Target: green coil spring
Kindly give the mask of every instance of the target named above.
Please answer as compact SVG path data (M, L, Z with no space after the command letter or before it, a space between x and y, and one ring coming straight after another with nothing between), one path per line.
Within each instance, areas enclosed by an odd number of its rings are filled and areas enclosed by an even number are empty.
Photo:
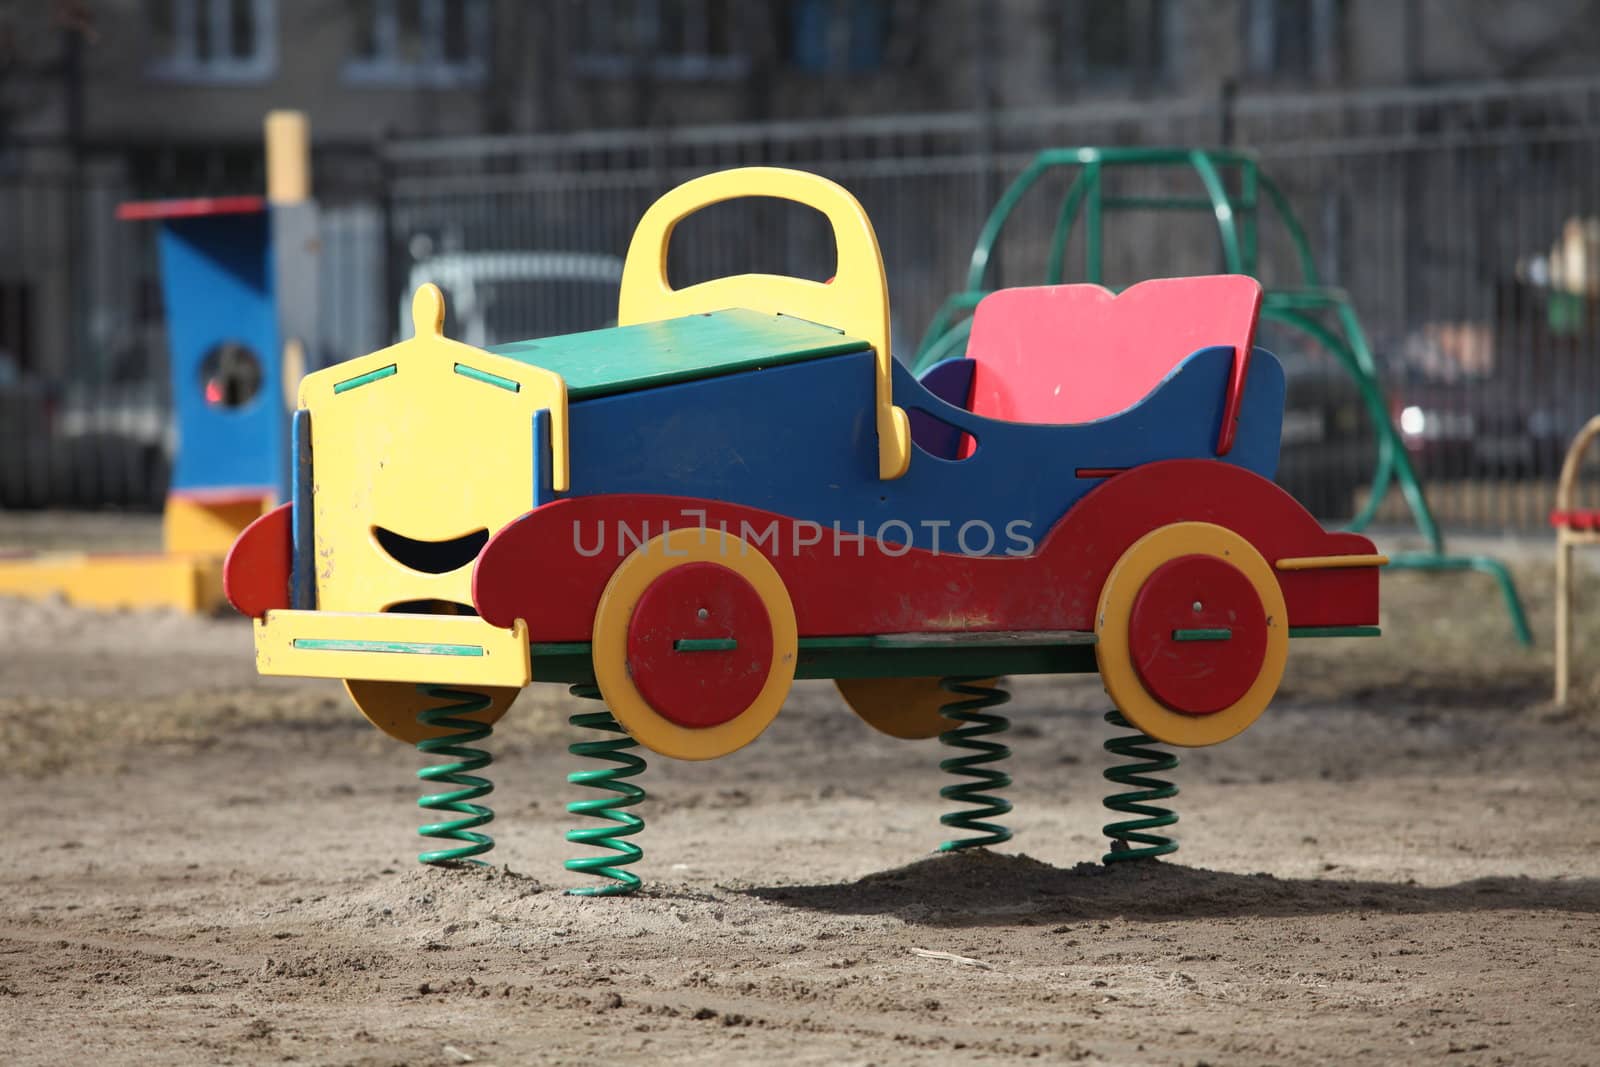
M974 754L948 758L940 762L940 770L976 780L945 786L938 792L941 798L974 807L940 816L941 825L974 833L978 836L943 841L939 849L946 852L1007 842L1013 836L1008 828L986 820L1011 812L1011 802L985 791L1005 789L1013 783L1008 774L987 765L1010 758L1009 746L981 738L1006 732L1010 725L1008 717L983 710L1008 704L1011 696L1001 688L977 684L985 679L973 677L947 677L940 680L940 687L959 698L943 705L940 712L948 719L964 724L939 734L941 745L968 750Z
M569 725L620 735L612 738L570 744L569 753L578 757L611 761L618 765L569 773L568 783L607 791L607 795L568 803L567 813L607 820L605 825L568 830L564 838L570 843L589 845L613 851L621 855L597 855L566 860L565 869L593 875L612 881L567 890L571 896L613 896L633 893L642 885L639 876L622 868L643 858L642 847L624 838L640 833L645 820L627 809L639 803L647 796L643 787L626 780L642 773L646 767L645 758L629 751L638 745L607 710L570 716ZM591 685L572 685L571 694L588 699L602 699L598 687Z
M481 865L483 861L472 858L495 847L491 836L474 831L494 820L492 809L473 802L493 792L493 783L472 773L486 768L493 761L490 752L469 746L492 735L492 725L460 717L488 709L491 703L489 696L467 690L425 685L418 688L428 697L451 703L418 712L418 723L454 732L417 742L416 747L423 755L448 757L456 761L423 768L417 772L419 779L428 784L440 783L461 787L453 791L428 794L418 800L419 807L430 811L447 812L463 817L419 826L419 835L463 843L455 846L419 853L419 862L432 865L450 865L462 862Z
M1178 756L1152 746L1156 743L1144 733L1136 733L1106 740L1103 748L1117 756L1138 761L1109 768L1103 773L1107 780L1136 790L1106 797L1103 804L1111 811L1140 817L1106 824L1102 831L1111 841L1111 850L1102 857L1105 864L1154 857L1178 851L1178 843L1167 836L1148 832L1177 824L1178 816L1173 811L1150 803L1176 797L1179 791L1176 785L1159 778L1149 777L1150 773L1171 771L1179 765ZM1114 710L1105 714L1105 721L1116 727L1133 728L1120 712Z

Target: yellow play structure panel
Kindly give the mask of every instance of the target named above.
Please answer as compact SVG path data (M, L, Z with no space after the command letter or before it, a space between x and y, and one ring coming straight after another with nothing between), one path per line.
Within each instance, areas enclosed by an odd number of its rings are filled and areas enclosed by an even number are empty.
M535 412L549 412L552 489L568 488L566 385L559 375L443 337L444 304L439 288L430 284L420 287L413 301L414 338L307 376L300 389L300 406L310 412L314 471L314 558L318 608L331 612L381 612L421 601L471 606L471 562L487 538L533 507L534 451L531 447Z
M210 612L222 603L222 557L213 555L133 554L68 554L32 555L0 562L0 593L31 599L47 599L56 595L77 606L107 609L163 608L192 613Z

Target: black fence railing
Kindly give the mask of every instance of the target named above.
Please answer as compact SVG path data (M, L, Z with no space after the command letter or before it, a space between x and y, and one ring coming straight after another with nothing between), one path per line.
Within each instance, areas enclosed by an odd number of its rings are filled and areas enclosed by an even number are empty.
M1600 78L1529 84L1088 107L1044 111L427 141L319 149L315 179L323 209L323 360L348 358L389 342L405 329L405 296L423 280L447 290L450 333L479 345L606 325L614 315L618 272L637 218L657 195L687 176L760 162L813 169L841 181L862 200L877 229L889 276L896 353L908 358L944 297L963 286L974 241L993 201L1038 149L1068 145L1215 145L1222 136L1256 152L1307 233L1323 279L1350 292L1377 354L1391 407L1445 523L1490 530L1542 528L1565 439L1600 406ZM13 272L0 285L0 505L87 505L159 500L162 458L174 445L165 422L159 297L148 229L109 221L119 198L259 187L259 154L100 146L64 185L60 153L22 151L0 175L0 249ZM1374 443L1352 389L1325 352L1264 332L1291 374L1283 469L1303 498L1328 519L1354 513L1371 467ZM773 201L721 204L681 226L669 262L675 282L751 270L828 277L834 250L820 218ZM1204 216L1128 212L1107 221L1102 245L1108 281L1214 271L1220 262L1216 225ZM1030 195L995 252L999 283L1042 282L1066 179ZM1150 172L1121 175L1116 192L1127 197L1197 196L1192 175ZM1295 267L1287 234L1268 226L1260 233L1264 282L1284 282ZM1082 263L1082 229L1068 248L1067 263ZM8 355L22 373L6 384Z
M90 144L71 151L65 144L35 141L0 145L0 296L0 507L159 508L178 439L173 422L154 223L117 221L117 206L127 200L247 194L264 188L264 162L260 145ZM381 153L372 145L318 145L313 166L324 216L321 238L328 267L321 315L327 350L312 356L324 361L357 355L388 338L382 281L384 256Z

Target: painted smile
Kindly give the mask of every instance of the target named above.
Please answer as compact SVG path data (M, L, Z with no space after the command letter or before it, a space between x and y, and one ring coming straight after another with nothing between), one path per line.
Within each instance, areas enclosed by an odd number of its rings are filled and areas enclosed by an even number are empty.
M372 532L379 545L392 559L411 570L429 574L446 574L472 563L486 544L489 536L488 529L482 528L447 540L431 541L414 539L379 526L373 526Z

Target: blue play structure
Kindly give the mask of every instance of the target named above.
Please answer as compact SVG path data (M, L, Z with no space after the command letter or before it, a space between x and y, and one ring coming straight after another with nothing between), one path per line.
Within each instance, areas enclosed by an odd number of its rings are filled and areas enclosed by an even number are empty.
M174 463L171 488L174 493L230 491L285 499L288 487L288 419L282 358L284 339L279 324L272 217L264 203L254 197L212 203L208 213L173 213L161 219L158 239L175 413L182 441Z

